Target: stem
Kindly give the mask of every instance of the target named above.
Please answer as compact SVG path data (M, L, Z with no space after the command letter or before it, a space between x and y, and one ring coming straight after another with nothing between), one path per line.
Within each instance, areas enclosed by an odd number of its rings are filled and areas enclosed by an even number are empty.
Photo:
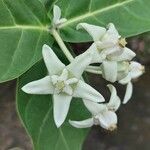
M58 33L56 29L52 29L51 32L51 33L54 37L60 47L67 58L70 62L74 59L70 52L67 48L62 39Z
M100 67L98 66L94 66L90 65L86 68L92 70L101 71Z
M94 66L91 65L87 66L87 67L85 71L88 72L95 74L102 74L102 71L99 66Z
M95 74L102 74L102 72L100 71L89 69L88 68L84 71Z

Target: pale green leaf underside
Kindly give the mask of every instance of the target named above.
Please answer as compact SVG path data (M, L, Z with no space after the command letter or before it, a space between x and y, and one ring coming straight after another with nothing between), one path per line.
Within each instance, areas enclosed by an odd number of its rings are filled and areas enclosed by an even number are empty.
M28 132L32 139L35 150L51 150L49 149L56 150L81 150L83 142L88 131L88 129L77 129L70 126L67 120L70 119L81 119L89 117L89 113L87 111L84 107L82 102L79 98L79 100L75 99L72 101L70 111L67 119L66 122L61 128L57 129L54 123L53 117L52 106L52 97L49 95L43 96L45 95L28 95L23 92L20 90L23 85L33 80L35 80L44 77L46 74L46 70L42 68L45 68L41 62L35 66L31 68L28 72L21 76L18 83L17 102L18 114L19 112L20 117Z
M35 0L0 0L0 54L1 52L0 59L0 82L2 82L13 79L19 76L26 71L34 64L41 59L41 51L42 45L46 43L52 46L53 40L49 33L48 34L47 22L48 22L44 6L39 1Z
M83 42L91 40L91 38L86 34L82 34L86 32L76 31L75 29L77 24L81 22L85 22L97 25L105 26L110 22L114 23L121 34L121 35L125 37L129 37L135 35L148 31L150 31L150 1L148 0L113 0L109 1L103 0L84 0L76 2L77 1L71 0L62 0L57 2L57 3L62 9L63 13L63 17L67 18L68 20L67 22L60 26L61 32L63 37L65 41L76 42Z

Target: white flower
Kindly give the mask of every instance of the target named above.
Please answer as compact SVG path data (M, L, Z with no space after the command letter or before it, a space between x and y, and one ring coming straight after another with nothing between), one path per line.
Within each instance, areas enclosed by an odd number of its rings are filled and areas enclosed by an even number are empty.
M135 79L141 76L145 71L145 70L144 66L137 62L133 61L131 61L129 66L128 69L128 73L125 78L121 79L119 82L119 83L124 85L127 84L125 96L123 102L125 104L128 102L132 95L133 90L133 86L131 82L132 79Z
M117 95L117 93L115 87L111 85L108 85L109 89L111 93L111 95L109 103L103 104L94 103L89 101L84 101L84 103L87 108L91 113L92 114L92 118L87 119L82 121L75 121L69 120L70 124L75 127L78 128L85 128L90 127L94 125L99 125L104 128L108 130L112 130L116 129L117 125L117 116L115 112L119 108L121 101L120 103L120 99Z
M126 42L125 38L122 38L119 34L114 25L111 22L108 26L108 30L107 30L104 28L99 26L87 24L88 23L80 23L77 25L77 29L83 28L90 34L93 39L94 43L89 49L90 50L94 50L93 63L97 63L98 62L100 63L107 59L108 60L120 61L127 60L131 60L135 55L135 53L126 47L127 42Z
M57 27L67 21L67 19L65 18L61 18L61 9L56 5L54 5L53 12L53 19L52 23L53 21L53 26L56 27Z
M94 51L93 56L92 63L102 63L101 67L103 68L103 77L107 80L111 82L115 82L117 79L117 62L124 61L128 61L135 57L135 53L131 50L129 48L125 47L127 43L126 44L125 38L121 38L121 37L113 24L111 22L108 26L108 30L105 29L105 28L85 23L80 23L79 25L78 23L77 29L84 28L92 37L94 42L91 46L87 51Z
M29 83L22 88L23 91L30 94L53 94L53 103L54 119L57 126L59 128L64 121L67 115L72 97L78 97L90 100L96 102L103 102L104 100L103 96L93 88L92 87L81 80L80 79L82 74L86 67L90 64L91 60L91 53L84 53L77 57L67 66L64 65L58 58L50 47L46 45L44 45L42 50L44 61L48 70L48 75L45 77L39 80L34 81Z

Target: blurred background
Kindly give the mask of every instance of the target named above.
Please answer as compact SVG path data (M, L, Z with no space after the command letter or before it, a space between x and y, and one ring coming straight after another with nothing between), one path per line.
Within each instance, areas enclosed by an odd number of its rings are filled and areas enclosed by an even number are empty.
M104 130L99 127L93 127L83 145L83 150L150 150L150 32L131 38L127 39L128 41L128 47L135 51L137 54L136 60L146 66L146 70L145 74L138 79L138 82L134 80L134 90L132 98L126 105L122 105L121 109L117 112L119 120L118 126L117 130L113 132L109 132ZM19 147L23 150L32 150L29 137L27 135L18 118L15 106L15 96L16 80L1 84L0 85L0 150L8 150L15 147ZM93 86L98 90L107 98L109 98L109 92L106 87L106 83L103 79L99 80L99 77L95 75L89 75L90 81L92 81L91 84ZM90 44L72 44L74 51L78 54L83 52ZM118 91L120 97L124 97L125 87L116 84Z

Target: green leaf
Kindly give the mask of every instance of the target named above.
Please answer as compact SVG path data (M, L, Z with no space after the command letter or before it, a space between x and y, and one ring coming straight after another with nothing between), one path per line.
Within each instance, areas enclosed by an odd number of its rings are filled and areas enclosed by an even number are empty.
M82 101L80 100L82 99L73 99L71 105L71 106L68 117L62 127L58 129L55 125L54 123L53 116L52 99L51 95L28 95L21 91L21 87L27 83L41 78L45 76L47 72L43 63L44 62L40 62L34 66L27 72L19 78L18 82L17 101L17 107L20 118L22 121L33 142L32 142L34 146L35 150L51 150L49 149L56 150L81 150L82 148L82 144L87 134L88 130L89 129L78 129L74 128L68 123L68 119L77 119L81 120L89 117L89 113L84 106Z
M57 0L39 0L44 6L48 12L49 11L52 9L53 5L53 3Z
M53 38L50 35L47 25L50 21L47 18L46 12L44 7L40 1L36 0L0 0L0 53L1 51L0 58L0 82L2 82L13 79L20 76L22 74L26 71L38 61L41 59L41 51L42 45L46 43L47 44L51 46L53 42Z
M62 35L62 36L65 41L74 42L84 42L89 41L92 39L86 34L82 34L86 32L80 31L76 31L76 25L81 22L86 22L92 24L103 26L105 27L107 24L111 22L115 24L121 35L125 37L129 37L135 35L148 31L150 31L150 11L149 7L150 5L150 1L148 0L110 0L112 1L106 0L81 0L77 2L74 0L61 0L57 2L57 4L61 9L63 11L63 15L61 15L69 20L62 25L61 24L60 28Z

